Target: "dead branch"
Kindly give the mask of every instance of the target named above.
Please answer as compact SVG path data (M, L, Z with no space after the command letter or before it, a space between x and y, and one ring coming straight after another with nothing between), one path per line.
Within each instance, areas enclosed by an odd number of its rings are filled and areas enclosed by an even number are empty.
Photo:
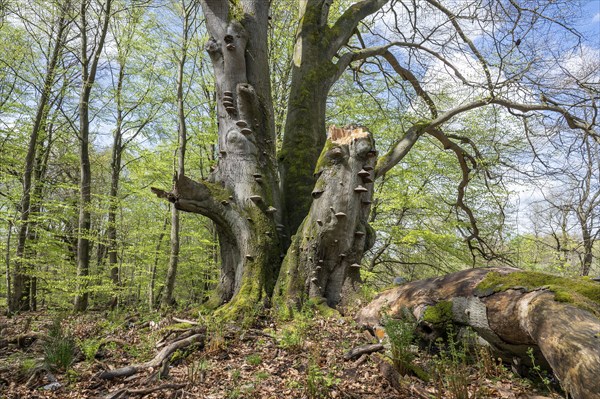
M194 334L185 338L179 339L165 347L152 359L150 361L140 364L127 366L112 370L104 371L97 374L97 378L111 380L116 378L132 376L146 369L154 369L163 365L165 361L168 363L168 358L177 350L188 346L195 343L199 343L203 344L205 337L205 329L204 328L196 330Z
M344 356L344 360L351 360L359 357L362 355L382 351L385 347L381 344L369 344L354 348L348 351Z

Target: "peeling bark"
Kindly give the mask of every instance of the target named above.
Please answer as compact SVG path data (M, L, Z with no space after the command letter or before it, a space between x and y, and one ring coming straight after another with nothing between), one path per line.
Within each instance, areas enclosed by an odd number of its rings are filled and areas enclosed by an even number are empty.
M600 321L594 313L573 305L555 300L555 294L546 287L528 288L516 286L500 290L479 289L478 285L492 272L507 275L521 270L513 268L470 269L440 277L417 281L383 292L357 314L358 323L371 327L379 324L384 313L389 317L402 317L403 309L409 308L420 323L422 330L430 334L442 326L427 320L426 311L444 302L448 303L448 321L460 326L469 326L491 345L505 359L516 357L528 362L527 350L532 347L538 360L550 366L565 391L574 398L585 399L600 398L600 382L597 378L600 372Z

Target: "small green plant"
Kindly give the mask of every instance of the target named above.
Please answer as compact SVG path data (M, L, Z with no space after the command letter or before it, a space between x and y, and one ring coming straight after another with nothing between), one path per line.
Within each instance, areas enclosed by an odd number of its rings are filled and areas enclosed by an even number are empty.
M489 378L498 378L505 374L506 370L502 364L502 360L494 357L492 352L489 346L477 345L475 352L476 363L483 374L484 375Z
M445 349L440 351L433 361L433 367L438 394L437 398L465 399L469 399L469 378L471 374L471 370L468 361L468 353L469 341L473 335L467 333L463 337L462 341L457 341L451 326L449 326L447 335L448 337ZM443 347L443 343L441 341L438 346ZM477 392L474 394L476 398Z
M32 358L24 358L20 363L20 373L24 376L30 376L33 371L39 366L39 362L36 359Z
M416 326L414 322L401 319L397 319L387 318L385 321L385 331L390 343L390 348L392 364L401 375L406 375L412 373L413 369L412 363L415 358L415 354L411 349L411 345L415 337L414 331Z
M264 371L258 371L255 376L258 381L262 381L267 379L271 376L270 375L268 372Z
M336 378L333 372L324 373L312 356L309 360L307 372L305 392L309 399L315 399L326 398L333 387L338 384L340 380Z
M281 348L292 351L299 351L302 349L304 341L304 336L301 331L291 326L284 329L279 337L278 343Z
M227 393L226 398L227 399L237 399L241 397L241 392L239 387L236 387Z
M251 365L253 366L257 366L261 364L262 363L262 359L260 355L258 354L252 354L246 357L246 361Z
M204 358L199 359L188 364L187 369L187 377L188 381L192 384L202 383L205 379L206 373L210 368L208 361Z
M534 350L530 346L526 352L532 365L530 370L531 370L543 385L547 392L552 392L551 381L547 372L541 368L539 364L536 363L535 359Z
M74 358L75 343L73 338L69 334L65 333L62 327L62 318L55 318L48 332L48 336L43 345L44 355L44 362L49 368L57 370L67 370L73 362Z
M231 379L235 382L239 381L240 377L241 377L241 373L239 369L234 369L231 374Z
M215 319L211 322L207 324L207 340L208 342L206 352L211 353L218 352L226 347L225 331L225 327L223 322Z
M89 362L93 361L95 358L97 353L103 342L102 340L94 338L89 338L79 342L79 346L85 357L85 360Z

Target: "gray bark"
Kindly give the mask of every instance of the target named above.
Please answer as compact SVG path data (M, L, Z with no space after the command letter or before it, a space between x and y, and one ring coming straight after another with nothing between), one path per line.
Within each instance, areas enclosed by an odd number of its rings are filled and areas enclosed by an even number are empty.
M318 177L312 193L313 201L308 215L293 239L281 269L275 293L275 302L280 306L295 308L301 305L306 293L312 298L325 302L331 307L336 307L344 296L349 296L355 291L360 280L360 264L364 250L373 246L374 236L372 230L367 223L373 191L374 166L377 158L373 140L370 133L361 128L339 128L332 127L326 145L323 150L314 172Z
M210 37L206 46L214 67L217 98L219 161L207 181L195 182L179 172L171 194L154 188L156 194L173 202L177 209L205 215L214 220L219 239L222 263L219 287L211 302L215 306L228 303L221 311L234 317L251 310L262 301L267 301L273 288L277 268L280 262L280 241L276 226L281 220L280 202L276 169L274 124L268 75L266 36L267 32L268 3L260 1L242 1L231 4L227 1L202 1L202 5Z

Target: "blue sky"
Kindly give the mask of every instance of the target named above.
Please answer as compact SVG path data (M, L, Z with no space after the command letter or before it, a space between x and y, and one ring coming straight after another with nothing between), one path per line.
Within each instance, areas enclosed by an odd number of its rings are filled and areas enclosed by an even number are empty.
M600 48L600 0L589 0L583 4L580 23L578 28L590 42L588 44L597 48Z

